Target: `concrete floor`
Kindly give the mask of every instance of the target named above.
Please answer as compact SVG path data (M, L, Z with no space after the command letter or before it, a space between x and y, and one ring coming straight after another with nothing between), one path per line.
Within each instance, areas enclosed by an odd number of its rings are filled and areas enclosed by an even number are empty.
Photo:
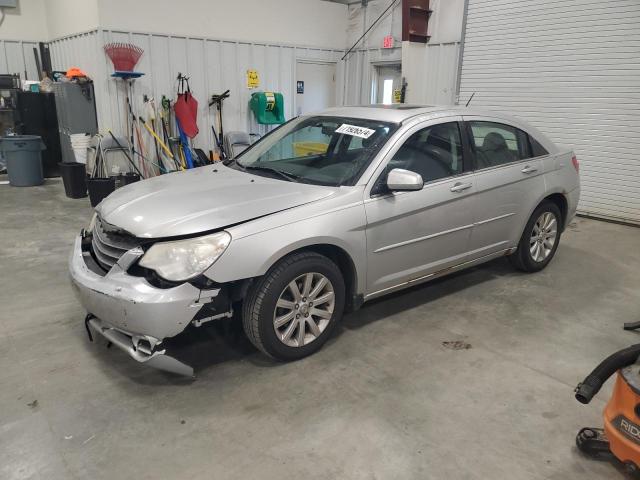
M180 340L182 355L195 361L198 377L191 381L139 366L121 352L88 342L82 321L85 314L75 300L67 280L66 261L74 234L89 220L89 201L66 199L60 181L47 181L46 186L23 189L0 185L0 366L0 479L214 478L401 479L613 479L625 477L615 466L584 459L574 448L574 436L581 426L598 426L608 389L587 407L573 400L573 387L606 355L638 341L638 334L622 332L622 322L640 320L640 229L578 218L567 230L555 259L544 272L532 275L516 273L504 259L369 304L345 318L339 332L320 353L297 363L277 364L255 352L236 325L225 321ZM470 350L450 350L442 342L459 340L470 343Z

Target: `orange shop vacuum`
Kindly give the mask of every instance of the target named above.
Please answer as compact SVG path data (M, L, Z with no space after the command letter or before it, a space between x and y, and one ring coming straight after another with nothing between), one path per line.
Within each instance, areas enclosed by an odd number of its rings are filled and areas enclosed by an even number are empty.
M636 344L611 355L606 359L576 387L575 396L578 401L587 405L599 391L604 383L613 375L617 375L613 393L603 412L604 428L582 428L576 438L577 448L588 456L599 459L609 459L613 456L624 464L629 473L639 475L640 469L640 344Z

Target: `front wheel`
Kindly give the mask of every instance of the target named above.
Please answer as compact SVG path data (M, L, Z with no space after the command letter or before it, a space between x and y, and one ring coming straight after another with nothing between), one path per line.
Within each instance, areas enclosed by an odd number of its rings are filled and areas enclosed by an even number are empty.
M302 252L287 257L279 262L254 284L245 300L243 308L243 327L250 341L259 349L268 355L281 360L295 360L311 354L320 349L330 336L343 313L345 296L344 280L338 267L328 258L314 252Z
M537 272L546 267L555 254L560 240L562 217L558 206L551 202L545 201L538 206L528 221L515 253L509 257L515 267L525 272Z

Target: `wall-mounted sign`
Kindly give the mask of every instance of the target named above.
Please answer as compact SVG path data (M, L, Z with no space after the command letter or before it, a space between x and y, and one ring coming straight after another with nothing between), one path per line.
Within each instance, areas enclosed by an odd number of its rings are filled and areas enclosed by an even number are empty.
M247 88L252 89L254 88L258 88L260 84L259 80L259 76L257 70L254 70L250 69L248 70L247 71Z
M402 97L402 89L394 89L393 94L393 102L396 103L401 103Z
M384 37L383 42L383 48L388 49L393 48L394 46L394 39L392 35L388 35Z
M304 81L297 81L297 94L304 94Z

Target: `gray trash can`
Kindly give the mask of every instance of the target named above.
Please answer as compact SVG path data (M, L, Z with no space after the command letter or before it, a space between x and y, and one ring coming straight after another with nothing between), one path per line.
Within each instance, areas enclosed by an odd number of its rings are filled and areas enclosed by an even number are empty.
M0 149L3 153L7 164L7 171L10 185L17 186L31 186L40 185L44 182L41 150L47 149L39 136L29 135L3 136L0 142Z

